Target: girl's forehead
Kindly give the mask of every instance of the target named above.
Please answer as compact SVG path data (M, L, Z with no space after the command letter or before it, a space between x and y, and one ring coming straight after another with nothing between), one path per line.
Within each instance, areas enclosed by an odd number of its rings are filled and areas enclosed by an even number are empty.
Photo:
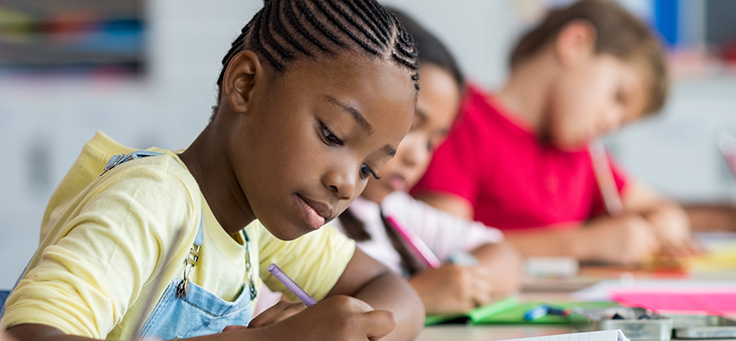
M295 87L306 91L324 93L362 107L366 110L375 107L381 107L386 105L413 108L416 98L417 91L414 87L411 75L405 68L400 67L391 61L377 59L349 53L342 53L331 58L323 57L306 59L294 64L286 70L283 76L293 82Z

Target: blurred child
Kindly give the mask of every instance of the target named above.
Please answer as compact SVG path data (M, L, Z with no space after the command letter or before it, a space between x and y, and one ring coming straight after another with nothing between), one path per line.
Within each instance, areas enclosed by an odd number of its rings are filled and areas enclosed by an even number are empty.
M499 231L479 223L459 218L415 200L405 192L422 176L434 150L446 136L457 113L463 81L462 75L453 57L447 49L435 36L405 14L394 10L394 13L414 38L418 47L420 87L415 115L409 132L397 149L397 154L379 173L380 179L371 179L362 195L335 222L348 236L356 240L360 249L396 272L409 277L409 282L421 296L428 314L451 313L468 310L476 306L488 304L492 295L516 290L520 283L520 263L518 255L507 243L502 242L503 236ZM391 216L418 235L444 263L438 268L423 269L384 217ZM447 261L459 252L471 252L480 264L454 264Z
M417 94L416 53L412 39L394 17L374 1L269 0L243 29L223 60L223 70L218 81L219 99L210 123L188 149L179 153L156 148L135 152L100 134L89 142L52 197L43 220L42 241L24 276L8 299L2 324L16 341L155 338L180 339L204 335L196 340L361 340L372 339L407 340L416 337L425 317L420 298L404 280L360 251L334 228L319 228L342 212L362 191L368 181L390 160L411 124ZM251 320L252 306L262 279L272 290L287 291L266 269L270 263L276 263L319 302L305 309L304 305L279 305ZM137 321L143 322L138 335Z
M494 96L475 86L469 87L462 104L462 121L438 150L424 177L412 191L416 198L465 218L471 218L503 230L508 239L525 255L554 256L573 256L583 260L623 263L641 262L658 253L687 254L690 250L689 221L680 206L629 178L612 162L612 170L618 192L622 197L624 212L617 216L605 216L601 192L598 187L587 148L596 138L661 109L666 97L668 82L663 49L644 23L611 1L583 0L567 8L552 10L543 22L520 39L511 56L511 73L507 82Z

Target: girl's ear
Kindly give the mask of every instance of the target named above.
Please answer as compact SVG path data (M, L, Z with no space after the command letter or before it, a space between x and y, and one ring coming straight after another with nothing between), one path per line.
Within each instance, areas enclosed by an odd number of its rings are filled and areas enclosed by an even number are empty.
M595 54L595 48L597 36L597 30L588 20L578 19L570 22L563 27L558 34L554 42L554 49L556 55L563 66L568 66L576 64Z
M261 62L255 53L249 50L245 50L238 53L231 59L224 74L222 86L223 95L233 111L239 113L245 113L252 98L253 90L257 80L263 79L262 74L264 71Z

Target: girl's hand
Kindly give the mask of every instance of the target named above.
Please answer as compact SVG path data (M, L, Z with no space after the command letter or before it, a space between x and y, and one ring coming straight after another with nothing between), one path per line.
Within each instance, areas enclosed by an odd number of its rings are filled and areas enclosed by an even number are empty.
M369 305L363 301L349 296L337 295L328 298L291 316L280 321L263 327L249 330L264 332L263 339L282 340L296 339L303 340L379 340L393 330L396 326L395 318L391 312L382 310L375 310Z
M479 306L489 304L491 299L491 275L486 268L453 264L444 264L436 269L429 269L410 278L409 282L419 295L424 303L427 314L455 313L469 310Z
M282 300L271 307L267 309L250 321L247 328L255 328L264 327L279 322L300 312L307 308L303 302L293 303Z
M626 214L615 218L603 218L595 220L577 231L576 239L578 246L585 249L586 256L581 258L587 260L601 261L610 263L629 264L637 264L649 260L660 251L661 247L652 224L637 214Z

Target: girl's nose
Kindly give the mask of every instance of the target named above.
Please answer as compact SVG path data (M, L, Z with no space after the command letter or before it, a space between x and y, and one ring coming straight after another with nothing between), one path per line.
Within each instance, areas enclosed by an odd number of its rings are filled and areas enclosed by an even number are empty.
M359 171L358 167L348 166L346 162L345 164L339 164L335 167L324 174L323 183L333 194L337 196L338 200L348 200L352 198L356 188L357 176L360 170Z
M427 159L428 155L427 146L429 142L424 138L407 135L399 147L398 156L403 165L407 167L412 168L423 163Z

